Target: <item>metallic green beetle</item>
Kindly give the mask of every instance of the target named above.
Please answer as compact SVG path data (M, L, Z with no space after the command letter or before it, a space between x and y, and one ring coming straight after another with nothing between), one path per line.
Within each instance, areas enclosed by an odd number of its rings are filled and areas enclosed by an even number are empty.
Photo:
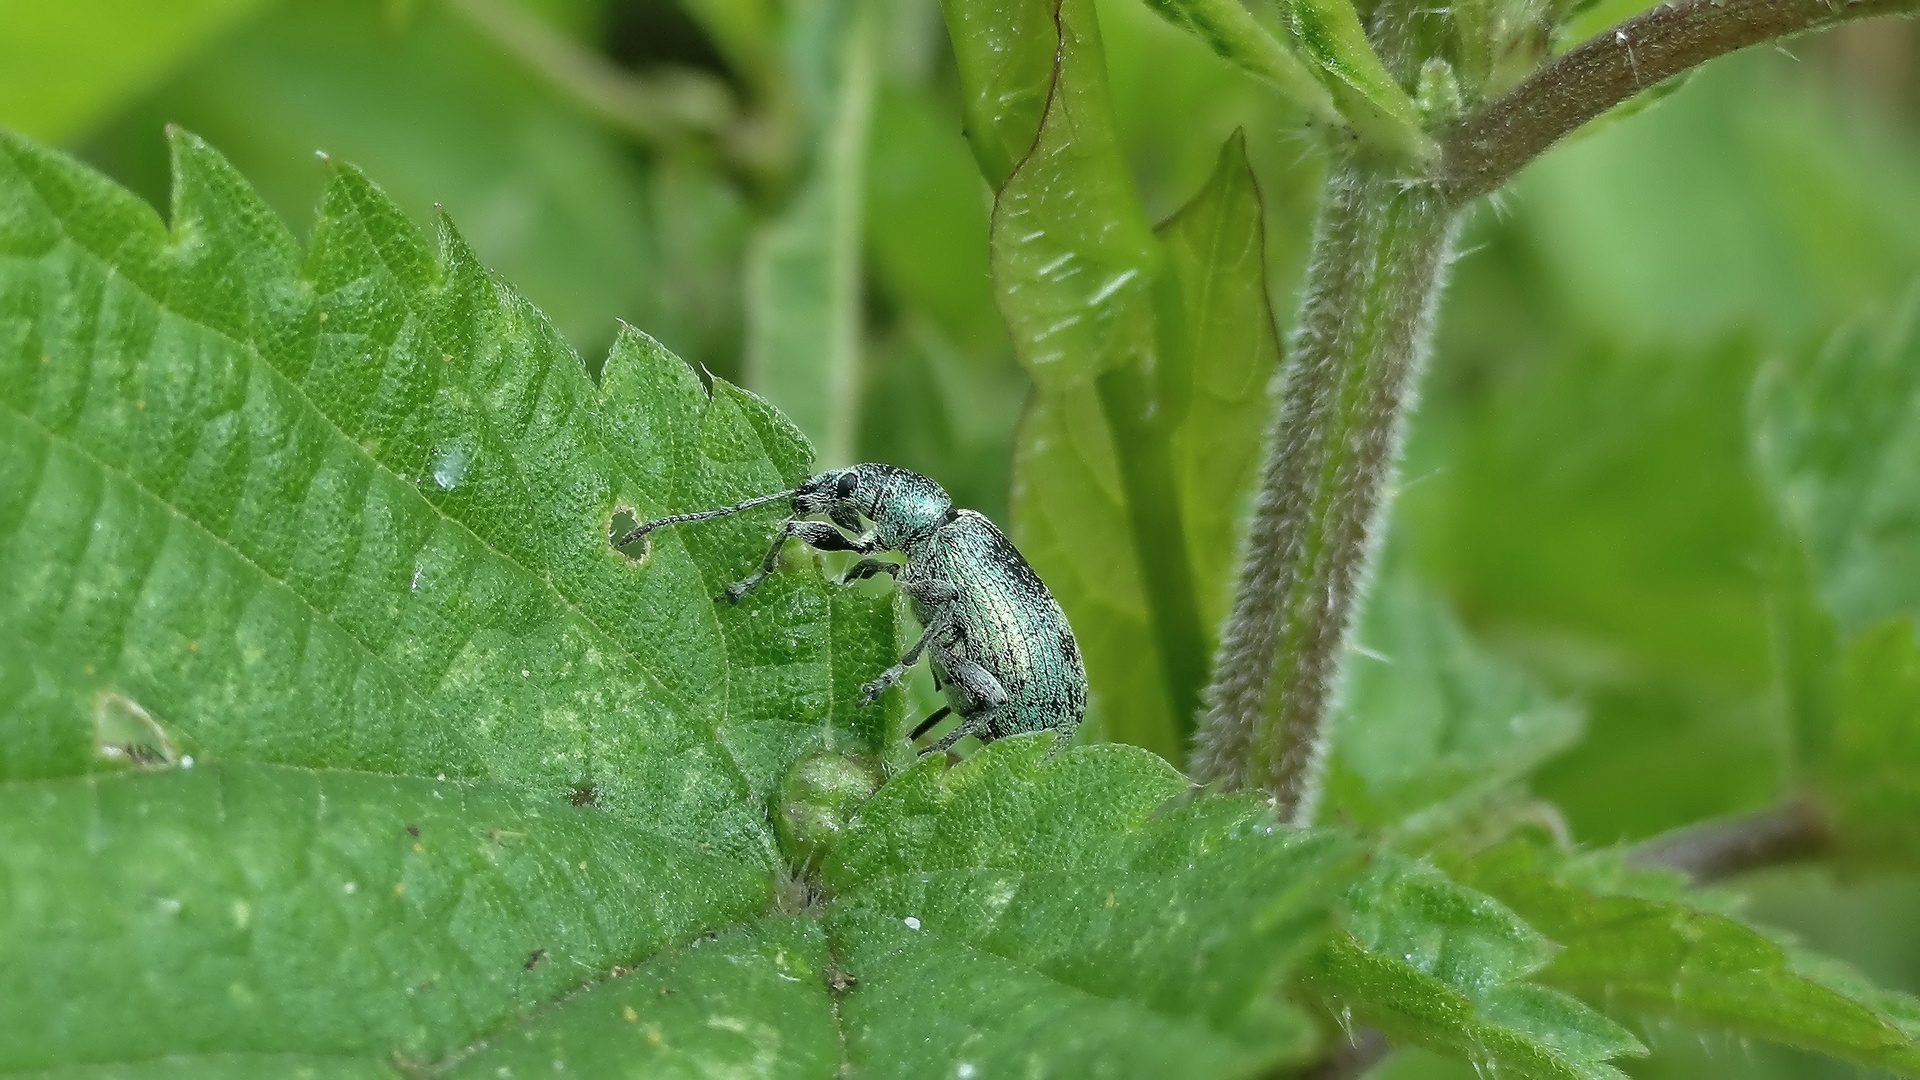
M851 551L867 556L847 571L843 583L888 572L908 597L924 632L899 661L863 687L861 705L867 705L906 674L924 652L948 704L924 720L909 736L916 740L951 711L961 722L925 752L943 751L969 734L986 742L1009 735L1052 730L1062 748L1083 720L1087 691L1084 667L1068 620L1041 580L1004 534L984 515L954 508L948 493L929 477L887 465L870 463L819 473L798 488L749 499L729 507L667 517L639 525L618 542L624 546L663 526L721 516L790 497L793 516L782 523L759 570L725 590L721 598L735 604L773 571L785 542L793 537L821 551ZM870 557L880 551L900 551L904 564ZM816 514L830 521L806 520Z

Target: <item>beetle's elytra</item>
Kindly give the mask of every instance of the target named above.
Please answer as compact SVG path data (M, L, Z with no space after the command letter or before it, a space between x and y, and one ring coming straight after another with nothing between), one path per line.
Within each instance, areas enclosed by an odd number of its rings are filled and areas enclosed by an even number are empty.
M736 602L772 573L786 540L794 537L821 551L850 551L866 556L843 576L843 583L888 572L907 596L924 631L900 661L863 686L862 704L869 704L909 671L924 651L948 704L918 724L911 737L917 739L951 711L961 722L925 752L943 751L969 734L987 741L1014 734L1053 730L1063 747L1084 718L1087 693L1085 671L1072 630L1061 608L1017 549L989 519L973 511L954 508L946 491L928 477L892 466L870 463L819 473L795 489L752 498L728 507L661 518L636 527L619 542L623 546L662 526L716 517L790 497L792 515L782 522L759 569L715 598ZM903 564L872 557L881 551L899 551Z

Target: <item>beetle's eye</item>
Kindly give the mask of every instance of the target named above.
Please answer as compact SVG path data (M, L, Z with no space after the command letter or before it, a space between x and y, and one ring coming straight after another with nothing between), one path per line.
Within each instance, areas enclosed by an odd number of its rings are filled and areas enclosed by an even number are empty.
M854 493L858 483L856 475L850 471L842 474L836 485L836 498L843 500L849 499Z

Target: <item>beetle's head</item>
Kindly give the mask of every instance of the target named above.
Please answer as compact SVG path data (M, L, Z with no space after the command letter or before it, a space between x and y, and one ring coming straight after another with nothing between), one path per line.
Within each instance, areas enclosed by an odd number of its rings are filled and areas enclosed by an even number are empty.
M912 540L925 536L947 520L952 510L951 498L937 483L917 473L882 464L868 463L820 473L806 481L795 493L792 504L796 515L823 514L848 531L859 532L863 530L862 517L872 522L874 534L886 548L898 550Z

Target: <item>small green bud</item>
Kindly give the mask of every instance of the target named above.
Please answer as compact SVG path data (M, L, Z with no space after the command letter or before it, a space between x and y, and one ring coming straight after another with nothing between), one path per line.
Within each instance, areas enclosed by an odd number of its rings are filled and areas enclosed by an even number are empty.
M798 871L815 866L846 829L856 811L883 782L879 764L869 758L849 756L822 750L801 759L790 769L775 796L773 820L778 841L791 866Z
M1416 99L1416 105L1426 128L1431 129L1449 124L1461 117L1464 112L1462 96L1454 70L1446 60L1435 56L1427 60L1422 66L1419 76Z

